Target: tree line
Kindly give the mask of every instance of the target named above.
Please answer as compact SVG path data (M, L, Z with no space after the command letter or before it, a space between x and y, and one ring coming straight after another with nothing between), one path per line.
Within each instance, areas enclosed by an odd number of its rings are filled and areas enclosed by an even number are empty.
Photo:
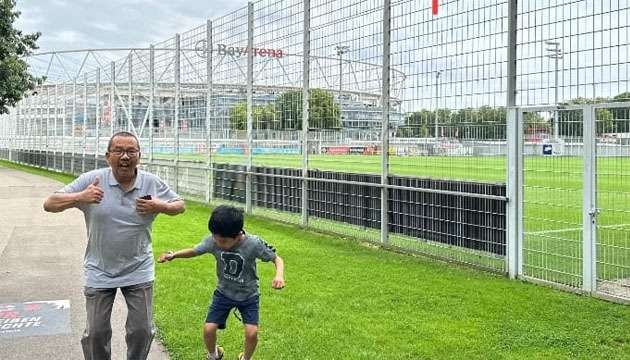
M275 101L262 105L254 105L252 109L253 130L302 130L302 90L283 92ZM322 89L311 89L309 93L309 129L341 129L341 112L340 107L330 92ZM235 130L247 130L247 106L246 101L241 101L230 109L230 127Z
M506 139L507 111L505 107L482 106L478 108L466 108L457 110L445 109L429 110L423 109L405 114L404 124L395 130L396 137L452 137L464 139ZM253 129L258 130L302 130L302 91L296 90L282 93L277 99L266 104L253 106ZM311 129L331 129L340 130L342 126L340 106L331 92L321 89L312 89L310 93L309 112L310 112L309 123ZM630 109L621 107L608 109L596 109L597 134L607 133L630 132ZM583 133L582 110L560 109L557 114L559 122L559 135L565 137L581 137ZM546 118L539 112L525 113L524 130L526 134L553 134L556 112L550 113ZM230 125L233 130L246 130L247 121L246 102L242 100L230 109ZM598 97L594 99L576 98L559 105L579 105L628 101L630 92L625 92L611 98Z
M430 110L424 109L405 114L404 124L396 130L396 136L401 137L435 137L437 132L437 137L449 137L477 139L505 139L506 135L507 111L505 107L498 107L482 106L478 108L466 108L458 110L444 109ZM630 108L619 107L607 109L597 109L595 114L597 134L630 132ZM583 133L583 114L581 110L561 110L557 113L559 135L565 137L581 137ZM556 114L552 112L547 119L537 112L524 114L524 133L552 133ZM598 97L594 99L576 98L564 103L560 103L560 107L567 105L578 105L621 102L628 101L630 97L630 92L625 92L611 98Z

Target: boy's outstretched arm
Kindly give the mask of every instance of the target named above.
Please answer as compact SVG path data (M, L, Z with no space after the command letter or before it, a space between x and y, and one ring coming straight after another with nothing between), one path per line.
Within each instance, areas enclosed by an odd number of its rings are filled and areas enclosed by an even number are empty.
M160 263L164 263L165 262L170 261L176 258L189 258L194 257L199 255L191 248L187 248L189 249L184 249L173 252L174 251L169 251L160 255L157 261Z
M284 273L284 263L283 259L279 256L276 256L274 260L273 261L274 264L276 269L276 273L274 278L272 282L272 287L275 289L281 289L285 286Z

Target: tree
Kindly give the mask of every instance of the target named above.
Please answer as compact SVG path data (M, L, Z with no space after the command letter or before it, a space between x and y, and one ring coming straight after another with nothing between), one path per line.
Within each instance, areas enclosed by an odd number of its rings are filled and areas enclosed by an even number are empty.
M288 91L281 94L276 100L276 110L277 108L281 129L301 129L302 117L302 95L300 91Z
M31 75L28 71L28 64L24 61L23 57L30 55L32 51L38 48L36 42L41 33L28 34L24 34L19 30L14 27L14 23L20 15L20 11L15 10L16 0L0 0L0 114L7 113L9 107L13 106L22 99L27 92L34 89L41 80Z
M402 137L419 137L423 138L434 134L428 129L434 129L431 127L435 121L435 113L431 111L423 109L423 110L410 113L406 115L404 125L397 130L397 136Z
M253 106L252 111L253 130L261 130L272 129L276 130L281 128L276 120L277 116L274 103L270 103L266 105ZM247 104L245 101L241 101L234 106L230 111L230 128L234 130L247 130Z
M242 101L233 106L230 110L230 128L233 130L245 130L247 125L246 106L246 102Z
M566 110L560 111L559 120L560 118L560 134L565 136L582 137L583 135L583 113L581 109L579 110ZM614 121L615 115L608 109L604 108L600 108L595 110L596 130L598 136L604 133L619 131L615 119ZM567 103L572 104L581 105L602 103L611 101L609 100L611 99L599 97L594 99L584 98L579 97L571 100Z
M495 108L488 106L483 106L477 109L471 108L466 108L455 111L448 109L439 109L435 111L423 109L406 115L404 125L398 129L397 136L404 137L431 137L435 136L435 122L437 113L439 132L438 136L453 137L461 139L505 139L506 109L501 107Z
M279 125L276 121L276 112L274 103L268 103L270 104L259 106L255 106L253 109L253 128L259 130L268 129L279 130Z
M524 129L525 133L547 133L547 134L551 132L551 125L548 120L545 119L540 113L536 112L528 112L524 114Z
M311 89L309 103L309 128L314 129L341 129L341 113L339 104L335 102L332 94L326 90L318 89ZM302 130L302 91L287 91L280 95L275 102L275 107L282 129Z
M630 132L630 108L626 107L621 107L619 108L611 108L610 111L612 115L612 121L614 122L615 132ZM619 94L613 98L613 102L630 102L630 92L624 92Z
M624 92L617 95L613 98L613 102L626 102L630 101L630 92Z
M596 132L597 136L607 133L612 133L617 132L616 124L613 118L613 115L609 109L602 108L596 110Z
M302 130L302 91L287 91L279 96L274 102L266 105L253 106L252 111L253 129L258 130L268 129L281 130ZM312 129L341 129L341 115L339 105L335 102L331 93L321 89L311 89L310 93L309 112L309 127ZM230 111L230 127L235 130L245 130L247 127L247 107L245 101L236 104Z
M440 132L436 135L439 137L451 137L455 136L454 128L452 122L450 109L439 109L436 111L437 115L438 127Z

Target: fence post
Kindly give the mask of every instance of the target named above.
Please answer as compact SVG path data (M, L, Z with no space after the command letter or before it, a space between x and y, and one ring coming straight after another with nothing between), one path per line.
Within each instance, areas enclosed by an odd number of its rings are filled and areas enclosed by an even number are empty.
M33 107L33 99L34 95L31 94L25 102L25 108L22 109L22 115L26 117L27 136L26 145L26 149L29 157L33 153L34 147L34 141L35 137Z
M84 84L83 115L83 125L82 148L82 164L81 173L85 172L86 168L86 157L87 129L88 113L87 115L88 109L88 80L87 71L84 74Z
M44 85L42 84L40 88L39 95L37 96L36 111L37 118L39 119L37 126L38 127L37 131L38 135L37 140L37 144L38 154L36 162L38 167L43 167L45 166L44 139L44 90Z
M35 152L36 142L36 120L34 110L34 95L31 95L26 103L26 109L22 112L27 118L28 123L27 124L28 139L27 142L28 154L29 158L24 161L33 161L33 157Z
M388 199L389 161L389 128L390 106L390 84L391 34L391 0L384 0L383 17L383 43L382 92L382 122L381 135L382 139L381 178L381 242L386 245L389 241L389 205Z
M55 84L54 91L54 103L53 107L54 111L53 124L52 141L53 163L53 169L57 170L57 155L58 125L58 96L59 92L58 90L59 84Z
M150 82L149 105L149 117L149 164L153 165L153 135L154 107L155 85L155 49L154 45L151 45L149 55L149 70Z
M3 115L0 115L0 150L4 150L5 146L8 152L8 158L9 162L11 158L11 147L9 142L10 140L9 132L11 127L11 123L10 116L7 114ZM0 158L4 158L4 153L0 154Z
M81 173L85 172L86 168L86 153L87 137L88 105L88 77L87 72L84 75L84 88L83 111L83 122L82 157L82 164Z
M44 138L45 158L45 168L49 170L49 152L50 146L49 142L50 142L49 136L50 120L50 85L46 87L46 122Z
M100 143L100 115L101 108L100 100L101 102L100 95L100 68L97 67L96 72L96 93L95 122L96 126L95 130L95 134L96 142L95 140L94 158L95 160L94 169L98 169L98 158Z
M23 105L27 102L25 98L20 102L16 104L16 122L21 125L21 140L18 146L19 153L18 158L18 163L20 158L22 158L26 152L28 139L28 123L27 119L24 115Z
M20 121L20 103L17 103L15 110L14 108L15 113L14 120L15 118L15 123L13 127L10 126L10 115L8 115L8 118L3 121L4 127L5 128L2 135L5 140L5 144L8 149L8 160L13 162L13 149L15 146L15 140L17 136L18 132L17 128Z
M506 105L508 109L507 114L507 160L508 164L507 173L507 194L508 200L507 205L506 228L506 266L509 277L514 278L522 274L522 241L523 237L522 230L522 184L522 135L523 131L522 122L522 113L519 109L515 108L516 104L517 26L517 0L508 0L508 12L507 81Z
M65 173L65 144L66 122L66 99L67 93L66 84L65 81L62 85L62 113L61 146L61 171Z
M5 159L4 151L6 147L7 155L6 160L7 158L10 162L11 147L9 144L9 139L10 137L8 133L11 125L9 120L6 119L6 115L0 115L0 159Z
M302 208L301 225L305 227L308 226L308 193L308 153L309 149L308 138L309 121L310 77L310 0L304 0L303 19L303 77L302 100L302 152L303 156L302 177Z
M33 128L32 107L31 109L32 99L33 95L32 94L27 98L26 98L21 109L21 113L24 118L26 130L26 135L24 149L25 155L29 157L32 152L33 144ZM18 162L26 162L26 158L21 158L25 161L21 161L18 158Z
M41 98L37 95L33 95L29 104L30 108L31 117L32 139L32 146L33 162L37 163L39 160L37 154L37 150L39 146L39 129L40 125L38 123L38 106ZM37 94L41 93L41 86ZM38 166L38 164L34 164L32 165Z
M115 96L116 88L116 65L113 60L111 63L111 76L110 80L111 80L110 84L111 84L109 99L110 115L110 137L115 133L115 124L114 124L116 117L116 103L115 99L116 95Z
M510 278L515 278L522 274L522 214L523 194L522 190L523 184L522 174L523 168L522 133L523 135L522 113L519 108L511 107L507 111L507 147L508 151L507 184L507 194L508 200L507 204L506 257L506 265L508 274Z
M75 77L73 80L72 94L71 127L71 142L72 140L71 149L71 159L70 172L75 175L75 156L76 148L75 150L76 143L75 139L76 133L76 129L75 131L76 125L76 98L77 94L76 89L77 82Z
M584 150L583 179L583 255L583 290L587 292L592 292L596 291L596 223L597 210L596 167L596 118L595 109L592 105L588 105L583 108Z
M507 64L507 106L508 108L516 105L516 86L517 44L517 0L509 0L508 7L508 29Z
M43 85L41 85L37 94L33 100L34 114L33 114L35 130L34 144L34 148L36 151L35 162L35 166L42 167L42 158L43 124L43 96L44 98L43 90L44 92Z
M38 105L40 100L38 96L34 94L29 102L31 123L32 132L31 147L34 165L38 166L37 162L38 162L37 150L39 146L39 130L38 117L39 119L38 110ZM40 88L37 93L41 93L41 88Z
M127 132L132 132L132 129L134 134L138 135L133 122L133 54L134 50L131 50L128 57L128 102L127 125Z
M253 156L252 152L253 148L253 118L252 114L253 108L253 48L254 26L254 6L253 2L248 2L248 17L247 68L247 143L248 154L246 180L246 190L245 209L246 213L251 214L252 210L252 177L251 172L252 168Z
M180 51L181 39L180 34L176 34L175 41L175 57L174 61L175 71L174 77L175 83L175 102L174 115L175 137L175 150L174 171L175 177L173 185L175 192L179 191L179 162L180 150L179 148L180 144L179 121L180 99L180 77L181 73L180 62Z
M212 21L207 20L206 31L206 61L207 83L206 106L206 150L207 162L206 166L207 170L206 197L206 202L209 203L213 200L213 190L214 176L212 160L212 129L211 124L213 112L213 103L212 99L213 93L213 49L212 26Z
M21 133L21 140L18 146L18 160L24 156L25 150L27 147L27 138L28 134L27 121L24 115L23 110L23 106L25 103L25 99L23 99L16 104L16 123L19 124L19 128L18 128Z

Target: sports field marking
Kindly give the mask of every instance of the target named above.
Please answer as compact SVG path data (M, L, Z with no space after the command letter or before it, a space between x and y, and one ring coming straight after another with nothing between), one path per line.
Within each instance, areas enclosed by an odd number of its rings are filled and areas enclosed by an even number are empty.
M581 231L584 229L581 227L577 228L568 228L552 230L537 231L529 232L525 231L524 234L527 235L542 235L555 233L570 232L577 231ZM603 229L614 229L619 228L630 227L630 224L616 224L614 225L608 225L598 226L598 228Z

